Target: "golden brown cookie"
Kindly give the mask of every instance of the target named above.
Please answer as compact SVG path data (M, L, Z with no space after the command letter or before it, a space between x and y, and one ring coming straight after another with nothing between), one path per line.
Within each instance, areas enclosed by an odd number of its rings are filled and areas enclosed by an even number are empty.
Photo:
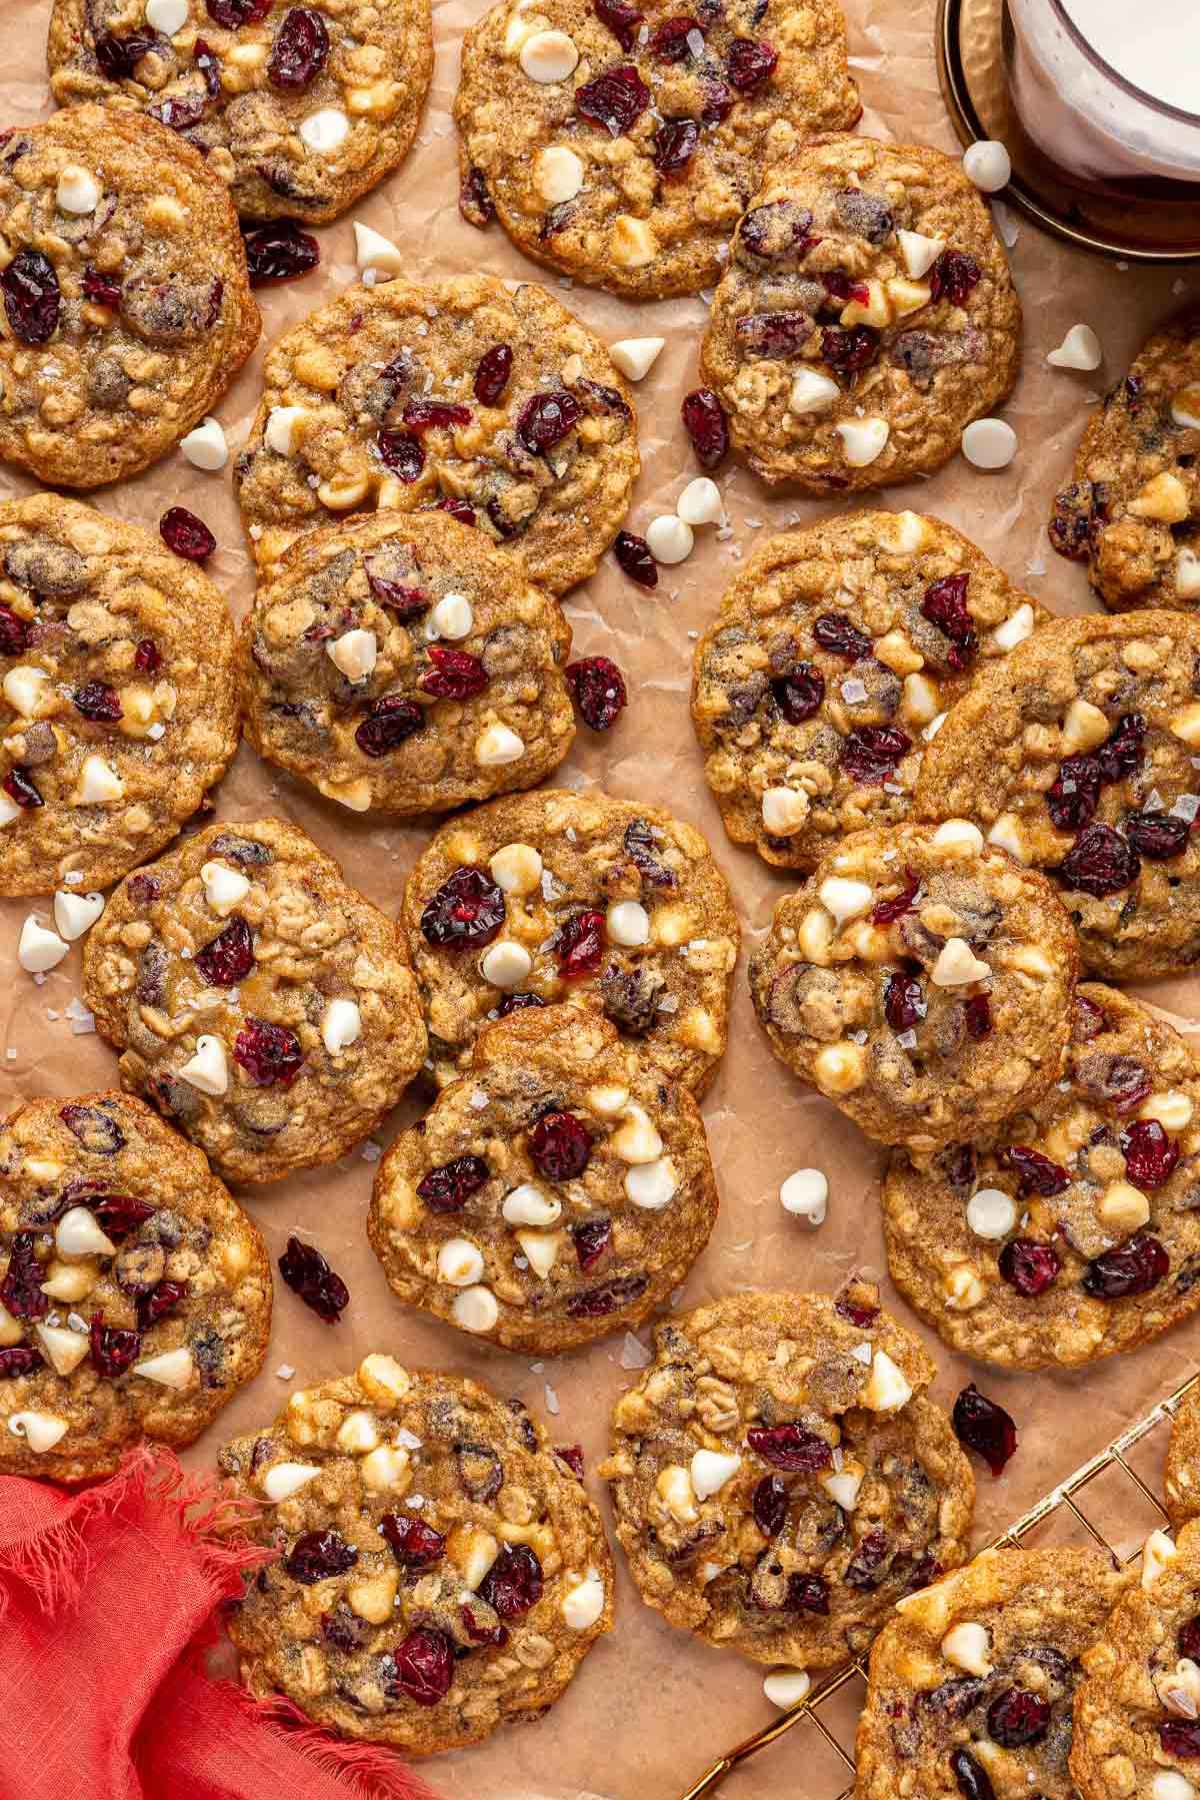
M460 139L461 209L470 222L483 226L495 214L523 252L574 277L638 299L690 293L718 281L728 255L728 237L761 181L763 166L817 133L849 128L862 110L848 67L844 18L836 0L700 1L693 17L662 4L645 12L621 0L552 0L529 11L520 0L501 0L466 34L455 114Z
M614 1409L612 1453L600 1471L610 1483L619 1539L642 1597L672 1624L757 1661L811 1669L832 1666L864 1650L896 1600L963 1560L974 1497L974 1477L943 1410L923 1396L935 1370L918 1341L878 1309L878 1290L860 1283L839 1303L826 1296L751 1292L716 1301L657 1328L655 1361Z
M1050 883L985 844L976 826L957 818L938 828L913 824L857 832L826 852L803 888L778 902L770 930L749 959L749 980L756 1011L777 1057L803 1081L833 1100L870 1138L926 1151L959 1140L1041 1098L1061 1072L1070 1033L1078 958L1072 926Z
M376 1127L420 1067L426 1046L415 984L396 925L342 879L340 866L295 826L269 818L208 827L121 884L85 945L82 986L100 1033L119 1051L123 1085L153 1101L231 1181L264 1182L334 1161Z
M1077 449L1072 483L1056 495L1049 524L1050 541L1063 556L1087 563L1090 582L1111 611L1150 606L1196 608L1200 601L1200 476L1195 465L1200 443L1200 312L1180 315L1149 338L1131 365L1128 376L1109 393L1102 407L1092 412Z
M430 78L433 58L429 0L377 0L352 8L333 0L294 6L287 0L53 0L48 53L53 95L60 106L91 99L148 113L201 153L244 216L322 223L333 218L400 164L413 141Z
M439 505L518 558L529 578L557 595L591 574L621 525L640 466L632 398L603 345L544 289L529 283L512 291L496 277L471 274L424 287L399 279L352 291L311 314L276 343L265 360L264 395L234 477L256 561L265 570L299 534L342 514L380 509L408 513Z
M814 143L768 171L763 186L737 227L729 269L717 289L701 351L701 375L724 408L733 445L762 479L825 494L880 486L933 472L956 454L965 425L997 408L1013 387L1018 365L1021 313L1004 254L981 196L963 174L960 162L934 149L842 135Z
M811 869L831 838L869 825L897 824L908 816L922 752L949 707L966 692L977 669L1006 654L1048 616L965 537L938 519L911 512L859 511L779 534L756 551L726 590L718 614L695 648L691 713L705 759L705 774L732 840L753 845L768 864Z
M681 1284L716 1222L718 1198L701 1115L690 1092L663 1072L596 1012L560 1006L524 1009L480 1032L464 1077L442 1091L428 1116L396 1140L378 1168L367 1226L371 1243L397 1296L460 1328L511 1348L552 1355L639 1324Z
M0 1471L74 1482L112 1474L126 1449L142 1439L175 1446L191 1443L263 1364L270 1329L273 1282L261 1235L195 1149L167 1128L142 1101L116 1092L23 1101L0 1125L0 1250L6 1267L0 1281Z
M50 484L87 489L133 475L167 453L223 396L259 337L260 318L249 287L243 243L226 188L198 152L158 122L131 112L84 104L59 113L44 123L8 129L0 141L0 224L8 259L0 277L5 326L0 342L4 406L0 421L0 457Z
M406 1371L389 1354L369 1354L354 1373L294 1394L273 1425L228 1444L218 1459L238 1495L267 1506L255 1530L281 1557L248 1583L244 1599L227 1614L229 1633L241 1653L243 1681L258 1699L282 1693L317 1723L353 1740L383 1743L422 1757L479 1741L503 1723L535 1720L564 1692L592 1644L612 1626L613 1569L602 1525L574 1461L548 1447L544 1432L516 1398L505 1403L468 1378L432 1371Z
M1183 1400L1173 1419L1164 1477L1165 1500L1173 1527L1178 1528L1200 1513L1200 1395L1193 1389Z
M12 895L106 886L163 848L223 774L238 746L239 706L234 629L221 594L194 565L172 554L156 536L57 495L37 494L0 504L0 893Z

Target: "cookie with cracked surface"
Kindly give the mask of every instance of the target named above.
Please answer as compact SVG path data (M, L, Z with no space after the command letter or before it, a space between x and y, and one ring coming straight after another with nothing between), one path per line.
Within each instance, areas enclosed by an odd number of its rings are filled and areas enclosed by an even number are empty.
M471 274L424 287L399 279L354 291L314 312L277 342L266 357L263 398L234 473L242 510L260 569L273 563L299 534L342 514L378 509L405 513L440 505L520 560L529 578L557 595L592 573L623 520L640 464L631 394L599 340L542 287L527 283L512 292L496 277Z
M488 1021L517 1009L563 1002L602 1011L624 1037L633 1039L664 1077L700 1095L714 1075L727 1040L729 989L740 937L731 893L700 831L658 808L614 798L600 791L541 790L495 801L441 828L408 876L400 915L426 1011L434 1075L442 1087L469 1068L475 1038Z
M844 18L836 0L700 1L693 17L660 5L648 12L611 0L551 0L532 14L516 0L501 0L466 34L455 116L460 138L461 209L470 222L484 225L494 212L519 249L573 277L639 299L685 294L716 283L724 269L730 232L761 182L764 165L817 133L847 129L862 110L848 66Z
M917 1340L879 1309L877 1288L856 1282L842 1298L754 1291L716 1301L658 1327L655 1362L614 1408L611 1455L599 1470L610 1483L619 1539L642 1597L672 1624L756 1661L805 1668L829 1667L863 1651L897 1600L963 1560L974 1498L973 1476L944 1412L924 1395L935 1369Z
M1005 654L1047 618L1039 603L1018 589L968 540L942 521L912 512L867 511L831 518L774 537L753 555L724 593L719 612L695 649L691 706L693 721L705 758L705 775L733 841L753 845L765 861L779 867L811 868L832 837L870 825L899 823L908 816L927 734L969 686L977 668ZM888 753L872 760L857 754L864 744Z
M990 841L1053 879L1077 928L1083 964L1096 975L1117 981L1173 975L1200 958L1200 841L1192 829L1200 810L1200 781L1194 763L1200 751L1200 619L1173 610L1053 619L1002 663L982 672L975 686L955 706L924 755L914 803L917 818L934 819L960 814L978 821Z
M430 0L377 0L349 7L321 0L300 7L281 0L73 0L53 0L48 53L53 98L63 106L86 100L149 114L201 153L245 217L323 223L335 217L402 162L414 138L429 83L433 61Z
M144 1103L119 1092L23 1101L0 1128L0 1471L74 1482L112 1474L128 1447L143 1439L179 1447L192 1442L264 1362L271 1321L272 1283L268 1257L259 1232L195 1149L166 1127Z
M966 424L995 410L1013 387L1018 366L1021 313L1005 256L982 198L962 172L961 163L934 149L845 136L814 142L771 171L735 233L730 264L717 289L701 351L701 374L727 413L731 442L761 478L823 494L881 486L937 470L956 453Z
M151 118L95 105L82 105L0 135L0 225L10 257L0 279L7 329L0 341L0 369L6 405L0 423L0 457L50 484L87 489L134 475L168 452L221 398L258 340L261 319L250 291L241 233L226 189L198 152Z
M416 986L400 934L391 920L343 880L339 865L298 828L277 819L211 825L121 883L84 947L83 990L99 1031L119 1052L123 1085L152 1101L232 1181L263 1182L335 1161L377 1126L421 1065L426 1046Z
M1073 1035L1063 1079L1033 1107L1022 1108L982 1141L955 1143L932 1158L896 1152L882 1187L889 1270L898 1288L950 1346L984 1361L1025 1368L1075 1366L1139 1346L1196 1312L1200 1298L1200 1079L1190 1047L1171 1025L1131 996L1097 984L1084 984L1076 997Z
M258 751L349 809L407 816L443 811L536 784L561 763L575 736L574 710L563 674L572 636L558 602L528 581L519 565L483 537L442 512L354 519L300 537L258 590L241 639L247 734Z
M1072 1741L1072 1705L1080 1674L1080 1658L1092 1646L1129 1581L1100 1550L1063 1548L991 1550L920 1594L902 1599L872 1648L867 1698L857 1727L855 1800L959 1800L1035 1795L1041 1800L1078 1800L1067 1763Z
M718 1198L701 1115L690 1091L671 1081L600 1015L560 1006L524 1009L480 1032L465 1077L443 1090L425 1120L396 1139L377 1171L368 1223L370 1241L397 1296L465 1330L514 1349L552 1355L639 1324L682 1283L716 1221Z
M571 1461L549 1447L543 1429L516 1399L505 1402L469 1378L432 1371L407 1371L387 1355L371 1354L350 1374L293 1395L272 1426L229 1443L218 1460L239 1494L267 1505L256 1532L282 1555L253 1581L227 1619L247 1687L259 1699L283 1693L315 1722L352 1739L387 1744L410 1755L428 1755L480 1741L502 1724L535 1719L564 1692L594 1641L612 1626L613 1568L600 1517Z
M1200 607L1200 476L1195 465L1200 443L1200 311L1178 316L1146 341L1126 376L1091 415L1077 449L1072 482L1056 495L1049 523L1050 541L1063 556L1086 563L1090 582L1110 611L1153 606L1189 608Z
M55 494L37 494L0 504L0 894L47 894L60 885L104 887L162 849L224 773L239 743L239 704L234 629L221 594L195 566L169 552L158 537Z
M1194 1390L1184 1399L1173 1420L1164 1476L1164 1491L1166 1504L1173 1526L1177 1528L1200 1514L1200 1398Z
M967 820L951 820L938 828L915 824L856 832L825 853L803 888L778 902L769 932L750 957L749 982L756 1011L779 1061L841 1108L872 1139L925 1151L954 1142L1042 1098L1061 1072L1069 1040L1078 957L1071 923L1049 882L990 846Z

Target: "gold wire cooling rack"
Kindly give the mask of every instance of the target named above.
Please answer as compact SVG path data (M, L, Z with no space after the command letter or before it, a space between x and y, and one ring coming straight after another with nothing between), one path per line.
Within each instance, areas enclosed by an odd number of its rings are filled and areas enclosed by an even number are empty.
M986 1547L1023 1548L1033 1531L1059 1516L1083 1531L1120 1566L1138 1558L1146 1532L1139 1531L1136 1543L1122 1554L1109 1539L1117 1533L1104 1530L1085 1510L1078 1497L1111 1471L1125 1499L1109 1493L1104 1511L1127 1517L1127 1507L1147 1502L1159 1525L1167 1520L1166 1509L1157 1495L1129 1463L1130 1451L1157 1432L1165 1431L1184 1396L1200 1381L1199 1371L1050 1491ZM854 1800L853 1730L859 1706L853 1703L853 1686L866 1687L867 1656L860 1656L817 1685L803 1701L720 1757L680 1799L697 1800L714 1793L728 1775L798 1726L817 1734L812 1746L821 1752L812 1765L829 1771L825 1788L805 1789L811 1800Z

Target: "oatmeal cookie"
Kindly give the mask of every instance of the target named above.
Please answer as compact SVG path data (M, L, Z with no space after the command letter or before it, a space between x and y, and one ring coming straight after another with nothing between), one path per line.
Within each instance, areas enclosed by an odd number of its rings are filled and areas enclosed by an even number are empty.
M273 1425L228 1444L218 1461L240 1495L268 1505L257 1532L281 1557L248 1583L245 1598L227 1614L230 1635L241 1653L243 1679L256 1698L283 1694L316 1722L350 1739L385 1743L410 1755L427 1755L480 1741L503 1723L534 1720L562 1694L594 1641L612 1626L613 1568L599 1514L584 1490L575 1455L549 1449L544 1431L517 1399L503 1402L469 1378L431 1371L408 1371L386 1354L370 1354L354 1373L294 1394Z
M956 454L965 425L995 410L1014 386L1019 356L1020 306L987 208L958 161L934 149L844 136L816 142L772 170L735 233L731 263L716 292L701 351L701 375L725 408L732 443L765 482L792 482L820 494L882 486L934 471Z
M1154 1532L1146 1542L1140 1581L1128 1588L1112 1612L1098 1641L1083 1656L1084 1677L1076 1695L1070 1770L1083 1800L1193 1800L1200 1789L1196 1758L1200 1756L1200 1622L1196 1599L1200 1584L1200 1520L1184 1526L1175 1545L1162 1532Z
M215 1168L232 1181L262 1182L335 1161L378 1125L420 1066L426 1047L416 987L400 933L389 919L342 879L340 866L296 826L272 818L208 827L121 884L84 946L83 990L99 1032L119 1050L123 1085L146 1096L209 1156Z
M176 1447L191 1443L263 1364L270 1328L273 1281L261 1235L195 1149L172 1132L139 1100L114 1092L28 1100L0 1124L0 1396L0 1471L74 1482L112 1474L128 1446L144 1438Z
M1200 1394L1194 1388L1181 1404L1173 1420L1164 1478L1165 1500L1173 1527L1179 1527L1200 1513Z
M517 1009L562 1001L602 1011L624 1037L635 1039L662 1076L699 1094L706 1089L725 1050L730 983L740 938L731 892L700 832L658 808L614 798L600 791L541 790L496 801L443 826L414 866L406 885L401 914L425 1009L434 1074L442 1086L469 1068L475 1036L488 1021Z
M1174 975L1200 958L1200 841L1191 830L1200 811L1200 618L1159 609L1110 617L1100 614L1051 621L1003 662L990 667L951 712L923 758L914 804L916 815L929 820L960 814L979 820L991 843L1052 877L1077 928L1084 965L1096 974L1116 981Z
M674 1625L756 1661L821 1669L863 1652L896 1601L963 1560L974 1497L974 1478L943 1411L922 1394L935 1369L918 1341L878 1309L878 1289L856 1282L838 1302L826 1296L751 1292L716 1301L658 1327L655 1362L615 1406L611 1454L599 1471L610 1482L618 1535L642 1598Z
M170 553L158 538L56 494L37 494L0 504L0 895L49 893L59 885L104 887L162 849L224 773L238 746L239 710L234 629L221 594L194 565Z
M416 513L353 519L301 536L259 587L244 629L242 662L247 734L259 753L314 785L322 794L353 810L409 815L438 812L536 784L562 762L575 736L574 710L563 672L572 636L557 601L528 582L521 567L482 536L439 510Z
M847 62L845 20L835 0L700 0L695 16L675 13L663 2L646 13L618 0L552 0L526 11L522 0L501 0L466 34L455 114L460 139L461 209L470 222L483 225L496 213L511 238L527 254L581 280L641 299L691 293L716 283L724 269L731 231L761 182L765 162L787 153L813 135L852 127L862 110Z
M1200 607L1200 422L1200 311L1181 315L1148 339L1124 380L1109 393L1102 408L1092 412L1076 453L1073 482L1056 495L1049 524L1050 541L1063 556L1087 563L1090 582L1112 612L1147 606Z
M1142 1344L1195 1312L1200 1302L1200 1070L1183 1038L1133 996L1086 983L1076 997L1073 1035L1063 1079L1036 1105L1022 1108L984 1140L953 1144L932 1158L895 1153L882 1190L889 1269L897 1287L951 1347L982 1360L1030 1369L1051 1365L1077 1366Z
M718 1212L717 1188L696 1100L594 1012L559 1006L523 1009L479 1033L465 1077L443 1090L428 1117L396 1140L377 1171L368 1223L370 1241L398 1297L468 1331L514 1349L552 1355L639 1324L679 1286L710 1236Z
M1048 616L1037 602L1019 590L975 546L944 522L912 512L870 511L827 518L812 526L781 533L757 550L726 591L718 614L695 649L691 713L705 759L705 773L730 836L776 866L810 869L833 837L870 825L897 824L908 816L926 735L969 686L977 667L1006 654Z
M115 109L146 112L199 151L245 217L322 223L332 219L399 165L412 143L430 80L433 59L430 0L322 0L296 7L287 0L53 0L48 53L53 98L61 105L96 99Z
M470 274L425 287L399 279L352 292L316 311L276 343L265 360L264 396L234 475L245 520L259 567L268 568L300 533L341 514L378 508L408 513L440 506L519 558L529 578L557 595L591 574L622 523L640 466L632 398L603 345L543 288L528 283L511 292L497 277Z
M86 104L0 134L0 224L8 260L0 276L6 330L0 334L0 370L4 399L0 420L0 461L15 463L49 484L85 490L136 474L173 447L219 401L258 340L261 319L250 292L243 243L227 190L200 154L164 126L137 113Z
M1072 1739L1072 1701L1080 1675L1080 1658L1093 1644L1129 1581L1100 1550L1062 1548L991 1550L920 1594L902 1599L872 1648L868 1693L857 1731L855 1800L1035 1800L1079 1800L1067 1765Z
M803 888L778 902L770 930L749 959L749 981L756 1010L778 1060L840 1107L870 1138L926 1151L959 1139L1040 1099L1061 1073L1069 1038L1078 959L1072 926L1050 883L984 843L977 827L956 818L937 828L912 824L857 832L827 851Z

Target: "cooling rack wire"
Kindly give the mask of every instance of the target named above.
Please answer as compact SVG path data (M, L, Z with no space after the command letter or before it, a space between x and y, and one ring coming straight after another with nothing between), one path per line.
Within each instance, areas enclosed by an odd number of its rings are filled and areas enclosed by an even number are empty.
M1081 1531L1112 1558L1117 1567L1137 1560L1147 1530L1140 1530L1135 1544L1123 1553L1109 1540L1117 1533L1105 1530L1087 1510L1080 1496L1108 1475L1117 1487L1106 1494L1103 1512L1118 1519L1148 1504L1153 1516L1147 1529L1167 1521L1165 1506L1128 1460L1132 1450L1157 1433L1164 1434L1183 1397L1200 1381L1199 1371L1039 1500L986 1547L1023 1548L1034 1532L1054 1521L1065 1524L1073 1535ZM713 1794L728 1775L796 1728L804 1732L806 1780L824 1780L824 1785L805 1787L806 1800L854 1800L853 1735L867 1673L867 1657L862 1655L817 1684L805 1699L722 1756L680 1798L694 1800Z

